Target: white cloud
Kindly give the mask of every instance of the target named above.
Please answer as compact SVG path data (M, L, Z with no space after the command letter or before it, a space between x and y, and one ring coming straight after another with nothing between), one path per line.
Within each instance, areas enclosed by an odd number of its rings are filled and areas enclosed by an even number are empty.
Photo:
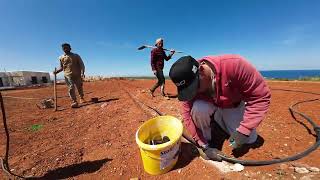
M290 27L284 32L284 36L283 36L282 40L280 40L277 44L288 46L292 46L297 44L306 39L309 35L308 33L312 27L312 25L310 24L306 24L302 25L295 25Z

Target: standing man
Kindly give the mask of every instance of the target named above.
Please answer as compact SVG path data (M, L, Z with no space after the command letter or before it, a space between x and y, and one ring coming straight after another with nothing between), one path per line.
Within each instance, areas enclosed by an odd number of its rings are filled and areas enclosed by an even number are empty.
M171 50L171 53L167 56L163 48L164 44L163 45L163 40L162 38L158 38L155 43L156 48L154 48L151 52L151 65L153 73L157 78L158 80L156 84L150 89L150 94L151 92L152 97L154 97L153 92L160 86L161 86L160 91L161 89L161 95L165 97L164 87L165 85L165 78L163 72L164 64L164 60L168 61L172 57L175 52L174 50Z
M72 101L71 105L72 109L78 107L78 104L75 92L75 87L76 87L80 96L80 103L81 103L85 102L84 98L83 89L83 84L82 79L85 78L85 67L83 62L80 56L77 54L71 52L71 48L70 44L66 43L62 44L62 49L65 53L59 57L60 63L60 68L52 73L57 74L64 70L64 73L65 81L68 87L69 95Z
M215 124L229 136L229 141L235 151L247 144L251 144L257 141L257 136L256 129L265 117L270 104L271 94L269 89L264 79L258 71L247 61L243 58L237 55L222 55L220 56L210 56L204 57L197 61L190 56L186 56L182 57L172 65L169 75L171 79L177 87L178 93L178 98L182 103L182 114L185 127L194 140L203 150L207 158L220 161L222 159L216 154L220 151L216 149L220 144L222 148L223 141L216 135L217 131L212 131Z

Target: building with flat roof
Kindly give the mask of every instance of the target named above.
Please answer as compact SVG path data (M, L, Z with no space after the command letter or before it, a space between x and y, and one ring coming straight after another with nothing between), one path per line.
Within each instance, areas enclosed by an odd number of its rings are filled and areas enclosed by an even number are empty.
M41 72L23 71L15 71L11 72L0 72L0 87L12 87L25 86L41 84L51 83L50 78L50 74L47 72Z

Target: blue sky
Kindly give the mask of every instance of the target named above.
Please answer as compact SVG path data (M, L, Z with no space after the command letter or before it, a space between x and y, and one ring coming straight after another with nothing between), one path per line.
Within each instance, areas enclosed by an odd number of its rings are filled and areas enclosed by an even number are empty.
M150 64L150 50L137 51L136 48L143 44L153 44L156 38L161 37L165 38L165 47L172 48L186 52L185 55L191 55L196 58L208 55L229 54L239 54L245 57L260 70L299 69L320 69L319 57L320 41L320 0L262 0L188 1L184 0L178 1L167 0L157 1L122 0L104 1L92 0L88 1L76 0L0 0L0 71L28 70L43 71L52 71L54 67L59 65L58 56L62 54L60 46L62 42L68 42L72 45L73 51L81 56L85 63L88 75L122 76L135 75L152 75ZM172 60L166 63L165 71L166 75L172 63L182 55L177 53Z

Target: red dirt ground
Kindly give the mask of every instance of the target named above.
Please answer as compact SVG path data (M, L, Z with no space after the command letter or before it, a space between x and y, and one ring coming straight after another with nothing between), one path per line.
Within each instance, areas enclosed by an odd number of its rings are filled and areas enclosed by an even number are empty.
M51 178L58 179L66 178L85 179L127 179L131 178L148 179L248 179L286 179L299 178L306 175L296 174L291 166L298 163L320 168L320 150L318 149L306 157L294 162L258 167L245 167L244 171L237 173L222 173L191 153L191 145L182 143L182 153L176 167L171 171L163 175L151 176L144 172L139 150L135 142L135 132L142 123L152 117L153 112L140 107L132 98L136 98L148 105L156 108L162 112L180 118L179 111L179 103L177 99L165 100L157 90L155 98L151 98L146 91L156 80L134 80L111 79L103 81L84 83L87 101L92 97L100 97L100 103L94 104L88 103L77 109L71 109L66 87L65 85L58 85L60 111L56 112L51 109L40 110L36 105L41 99L52 97L52 87L33 89L4 91L2 96L34 97L39 99L28 100L8 98L4 98L8 124L11 136L9 164L14 173L26 176L32 175L47 179ZM301 152L315 142L315 138L303 125L292 119L287 107L301 100L319 98L319 95L306 94L297 92L287 92L274 90L279 88L320 93L320 83L304 82L268 82L272 92L272 103L266 118L258 128L258 132L265 140L264 145L256 149L252 149L240 159L251 159L260 160L281 157ZM298 110L305 113L320 124L320 101L299 105ZM0 153L2 157L5 152L5 133L1 122L0 131ZM175 89L172 83L167 81L167 93L176 94ZM30 127L35 124L41 124L42 128L37 131L31 131ZM302 122L314 133L310 125L301 118L297 119ZM230 156L230 150L225 144L223 151ZM7 178L0 170L0 179ZM320 174L314 173L313 178L320 178Z

